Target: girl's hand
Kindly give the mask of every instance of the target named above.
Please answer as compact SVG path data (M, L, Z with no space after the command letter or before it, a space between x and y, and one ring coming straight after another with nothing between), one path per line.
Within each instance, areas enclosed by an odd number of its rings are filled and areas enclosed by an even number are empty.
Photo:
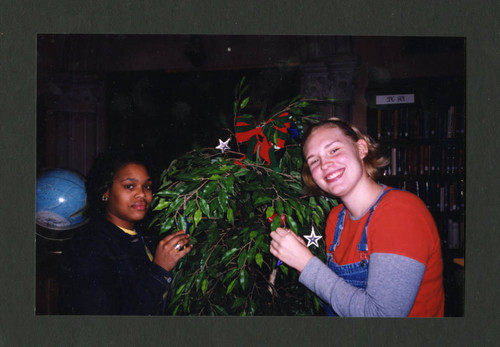
M185 231L181 230L167 236L159 242L158 246L157 246L154 258L154 262L168 271L171 271L177 264L180 259L185 255L190 252L194 245L188 245L190 235L185 233Z
M313 255L306 246L306 245L303 239L290 230L281 228L277 228L276 231L271 232L271 236L272 240L270 244L270 251L273 255L287 264L301 272Z

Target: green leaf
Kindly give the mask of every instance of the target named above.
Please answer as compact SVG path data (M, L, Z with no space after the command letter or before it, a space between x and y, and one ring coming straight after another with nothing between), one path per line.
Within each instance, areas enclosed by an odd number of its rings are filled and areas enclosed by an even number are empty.
M154 195L161 197L168 197L172 198L173 197L177 197L179 194L179 192L167 190L161 190L163 191L159 191Z
M205 199L201 198L199 198L199 202L201 211L206 215L204 216L210 217L210 209L209 205Z
M250 300L249 302L250 312L251 315L254 315L256 311L257 307L257 305L254 300Z
M185 230L187 229L187 225L186 221L184 217L180 217L179 219L178 217L178 230Z
M291 216L287 216L286 219L288 224L290 228L290 229L296 233L298 232L298 228L297 223Z
M268 242L264 242L264 235L262 234L260 234L257 238L255 242L255 246L263 251L268 251L269 247L269 243Z
M324 210L328 211L332 208L329 205L327 200L323 198L320 197L318 200L321 206L322 206Z
M207 278L205 278L202 283L201 288L203 296L205 294L207 289L208 289L208 285L209 283Z
M228 286L226 291L226 295L229 295L227 294L231 293L235 286L237 282L237 278L236 278L231 281L231 282Z
M210 206L210 210L212 214L211 217L218 218L222 218L223 216L222 212L221 214L221 210L222 210L218 199L215 199L211 202Z
M244 302L245 304L246 298L242 297L237 297L239 298L236 298L231 307L232 309L237 308L243 306Z
M227 209L228 199L228 195L226 191L222 189L220 190L219 191L218 198L219 204L223 212L224 210L224 213Z
M162 210L169 206L171 202L162 198L161 198L158 203L153 210L153 211L157 211Z
M247 257L247 253L244 249L240 254L238 258L238 266L240 269L243 265Z
M228 315L227 311L221 306L219 305L213 304L212 307L216 309L217 313L223 315Z
M274 231L280 226L281 222L281 218L278 216L276 216L271 223L270 229L272 230L270 231Z
M212 181L216 181L222 179L222 178L223 177L218 174L214 174L210 176L209 180Z
M261 253L257 253L255 256L255 261L260 268L262 268L263 259L263 255Z
M314 295L313 302L315 311L318 312L320 308L320 304L318 298L315 296Z
M315 224L318 225L319 225L321 220L319 216L315 213L313 213L313 219Z
M252 239L252 240L256 238L259 233L258 231L251 231L250 234L250 239Z
M168 214L172 213L177 211L183 203L184 201L182 197L178 197L169 207L166 212Z
M174 218L172 217L168 217L162 224L160 230L160 234L164 233L171 229L174 223Z
M225 274L223 281L221 282L226 283L230 278L234 277L239 270L238 268L233 268L232 270L228 271L226 275Z
M296 211L296 215L298 220L301 225L305 224L304 223L304 219L302 213L301 214L300 210L296 210L295 213Z
M311 207L315 207L317 206L316 199L315 201L314 197L310 197L309 200L309 204Z
M227 218L228 222L234 225L234 214L233 209L229 207L227 210Z
M260 196L262 197L258 197L254 202L254 206L256 207L261 205L272 201L272 199L268 196Z
M241 109L245 108L247 105L249 101L250 97L248 97L244 99L241 103Z
M183 304L183 308L185 313L188 314L190 313L190 298L191 297L187 296L184 301Z
M324 211L320 206L316 205L315 210L312 212L316 213L323 218L325 217L325 215Z
M203 273L200 273L197 278L195 284L195 288L197 292L199 290L202 283L202 282L204 275Z
M197 207L196 206L196 201L194 200L190 200L188 201L187 201L185 210L184 211L184 215L187 216L193 213Z
M244 176L249 172L250 172L250 170L242 167L238 171L233 174L235 177L239 177Z
M279 201L276 201L275 207L277 214L281 216L284 212L283 203L281 200L277 200Z
M300 193L302 190L302 186L300 184L296 183L289 183L290 187L291 187L296 191Z
M176 295L179 295L184 289L186 285L187 284L182 284L176 291Z
M254 260L255 256L258 251L258 248L256 247L251 247L248 252L247 258L247 262L250 264Z
M284 205L285 209L285 213L287 216L291 216L293 213L293 211L289 203L287 202L289 201L285 201Z
M221 260L222 263L226 263L238 250L238 248L233 248L227 251L226 251Z
M210 181L201 189L200 193L201 197L206 198L210 196L217 188L218 187L218 183L215 181Z
M243 270L240 273L240 285L244 291L245 289L246 291L246 287L248 280L248 274L246 270L245 269L241 269Z
M266 210L266 218L269 218L274 214L275 210L273 206L269 206Z
M199 209L197 209L194 215L194 221L196 227L200 221L202 217L202 211Z
M229 193L234 195L234 184L235 180L234 176L227 176L227 177L221 180L221 182L225 190Z

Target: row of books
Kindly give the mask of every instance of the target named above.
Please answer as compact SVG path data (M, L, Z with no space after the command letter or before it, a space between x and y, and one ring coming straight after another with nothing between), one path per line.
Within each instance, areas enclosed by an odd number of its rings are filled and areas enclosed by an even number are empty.
M376 110L376 133L369 134L379 140L414 139L428 139L463 138L465 133L465 120L463 108L458 108L455 106L451 106L447 109L439 110L420 110L411 105L397 106L399 107L383 108Z
M439 222L437 226L441 233L441 240L443 245L448 249L463 249L464 245L465 224L464 221L458 221L451 219L447 219Z
M390 164L384 170L383 175L460 175L465 173L465 149L462 144L452 143L438 143L436 144L418 144L392 145L390 149L386 149L386 154L390 160Z
M447 213L450 212L463 212L465 207L464 188L464 181L462 180L451 182L445 182L435 179L407 179L397 182L385 182L394 187L409 191L415 194L421 198L431 212Z

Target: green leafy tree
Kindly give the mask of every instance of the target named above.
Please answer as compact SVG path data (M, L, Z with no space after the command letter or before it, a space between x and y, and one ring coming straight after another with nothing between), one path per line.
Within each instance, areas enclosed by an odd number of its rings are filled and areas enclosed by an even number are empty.
M270 232L282 224L299 235L309 235L313 224L317 230L323 230L327 213L338 203L330 198L309 196L303 193L300 171L303 163L300 145L297 141L306 125L317 120L319 116L310 112L312 100L299 97L276 106L266 120L262 111L258 123L255 116L243 112L251 100L244 95L247 89L243 78L235 89L234 116L235 133L230 135L237 147L235 151L223 148L215 149L194 150L173 161L161 176L161 185L155 195L153 204L155 213L152 223L163 233L181 229L190 231L193 250L178 263L172 285L169 309L173 315L316 315L321 311L319 301L314 294L298 282L298 271L278 262L269 252ZM325 246L322 238L318 247L312 246L310 251L324 259ZM247 146L246 155L239 150Z

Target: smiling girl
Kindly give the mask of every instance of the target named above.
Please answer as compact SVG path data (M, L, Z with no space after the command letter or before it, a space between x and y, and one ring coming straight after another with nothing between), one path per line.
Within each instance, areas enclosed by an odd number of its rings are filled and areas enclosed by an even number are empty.
M270 246L271 253L300 272L299 281L319 296L325 303L325 310L328 315L367 317L374 316L384 316L401 317L405 316L438 317L444 315L444 294L442 276L442 262L440 240L433 218L423 202L414 194L385 186L376 182L378 171L387 164L387 160L379 155L378 147L370 138L351 125L337 118L332 118L309 128L304 137L303 150L305 161L302 174L305 185L310 191L339 198L343 202L330 211L326 226L327 264L323 263L309 251L302 239L287 229L279 228L271 234L272 240Z
M188 244L190 236L181 231L169 235L159 242L156 248L153 240L140 230L139 224L146 216L152 200L152 184L148 162L141 153L131 152L109 152L97 158L87 180L87 198L91 220L87 228L75 235L63 253L60 280L60 312L66 314L147 315L164 314L168 290L173 277L171 271L180 259L192 249Z

